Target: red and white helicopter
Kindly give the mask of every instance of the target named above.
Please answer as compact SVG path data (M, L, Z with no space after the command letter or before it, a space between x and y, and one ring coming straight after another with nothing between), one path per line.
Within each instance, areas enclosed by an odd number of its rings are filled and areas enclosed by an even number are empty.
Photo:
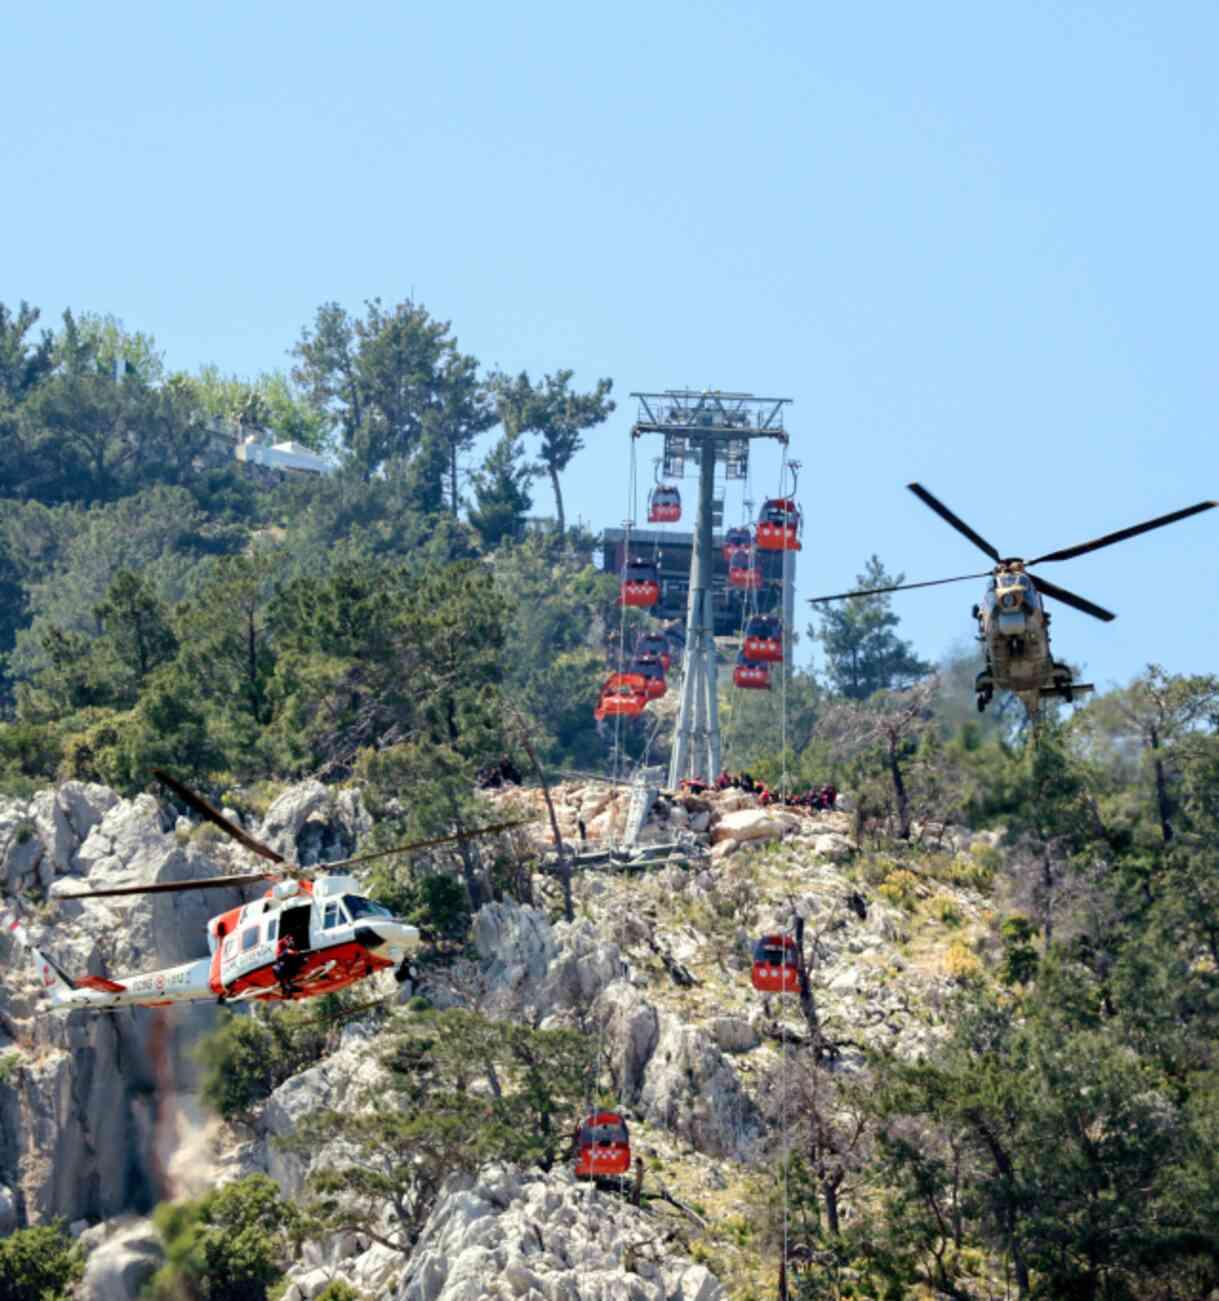
M276 864L276 870L61 894L61 899L150 894L249 885L262 879L273 882L263 897L212 918L206 927L210 956L162 970L112 978L97 976L71 977L51 958L34 946L21 922L10 912L0 922L33 958L52 1011L105 1010L128 1006L158 1007L197 1001L298 1001L338 990L376 972L393 967L400 982L405 979L410 956L420 945L420 931L363 895L355 877L334 870L379 857L496 833L522 824L520 819L303 870L229 821L201 797L159 769L154 775L189 806L257 855Z

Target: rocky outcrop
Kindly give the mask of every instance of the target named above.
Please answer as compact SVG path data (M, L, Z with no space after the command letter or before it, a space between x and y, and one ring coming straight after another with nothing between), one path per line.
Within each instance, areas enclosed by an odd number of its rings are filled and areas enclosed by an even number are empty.
M431 1215L395 1293L396 1301L480 1301L484 1298L546 1297L572 1301L719 1301L726 1293L705 1267L663 1249L656 1222L621 1199L576 1184L571 1176L489 1167L475 1179L454 1179Z
M743 842L778 839L801 826L802 819L796 815L776 808L742 808L723 814L711 830L711 841L714 846L726 841Z
M270 806L257 833L259 838L290 860L304 867L341 860L354 854L359 838L371 830L372 822L357 790L346 788L337 790L312 779L288 788Z
M159 1234L150 1220L142 1219L132 1222L122 1222L116 1230L109 1226L103 1226L110 1234L89 1254L79 1293L80 1301L136 1301L164 1259L164 1251Z
M625 976L627 969L617 945L604 940L595 926L587 920L551 925L538 909L509 902L486 904L474 918L473 941L483 964L483 979L487 994L482 1008L487 1015L516 1017L534 1024L565 1013L584 1013L608 984Z
M357 1022L344 1027L339 1049L317 1064L293 1076L275 1090L265 1104L257 1127L261 1140L256 1150L244 1154L244 1170L264 1168L278 1183L287 1196L299 1195L311 1170L332 1157L322 1149L308 1157L284 1149L275 1141L296 1134L303 1124L325 1110L346 1108L353 1111L368 1104L377 1089L385 1087L385 1073L378 1061L376 1047L371 1042L374 1032L370 1026Z

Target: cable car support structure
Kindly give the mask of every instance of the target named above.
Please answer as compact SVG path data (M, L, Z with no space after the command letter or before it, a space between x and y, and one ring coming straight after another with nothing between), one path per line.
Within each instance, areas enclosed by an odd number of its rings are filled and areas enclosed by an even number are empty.
M714 781L722 769L717 696L717 656L714 638L713 585L713 544L716 468L722 463L726 479L743 479L748 472L749 443L762 437L780 442L786 451L788 435L783 426L783 413L791 398L761 398L750 394L717 391L670 390L658 393L631 393L638 403L637 419L630 432L633 440L649 434L664 437L663 476L674 480L684 476L687 461L699 464L699 489L695 518L688 600L684 675L669 773L669 787L675 790L685 777ZM784 586L791 585L792 559L784 555Z

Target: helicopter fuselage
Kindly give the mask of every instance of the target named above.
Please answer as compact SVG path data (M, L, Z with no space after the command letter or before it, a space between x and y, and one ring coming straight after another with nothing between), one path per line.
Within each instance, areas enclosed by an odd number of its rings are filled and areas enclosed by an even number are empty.
M1075 684L1070 667L1054 660L1050 651L1049 614L1037 589L1019 561L1007 561L997 566L982 602L973 609L979 628L979 638L985 649L986 667L976 680L978 711L984 710L996 689L1008 689L1020 697L1030 715L1037 715L1042 697L1054 695L1070 700L1076 692L1091 690L1091 684Z
M295 1001L333 992L379 971L399 965L418 945L419 931L361 895L354 877L324 875L312 882L280 881L257 900L212 918L206 930L211 955L164 970L112 977L87 976L74 980L43 960L42 980L51 996L51 1011L98 1010L128 1006L160 1006L199 1001Z

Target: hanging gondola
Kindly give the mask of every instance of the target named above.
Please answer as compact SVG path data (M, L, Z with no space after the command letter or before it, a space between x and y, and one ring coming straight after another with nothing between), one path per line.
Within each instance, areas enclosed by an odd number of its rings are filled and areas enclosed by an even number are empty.
M654 655L641 655L637 654L630 663L628 670L629 675L634 676L639 675L644 681L647 700L659 699L667 693L667 685L663 667L659 658Z
M575 1174L577 1178L595 1178L625 1174L631 1169L631 1156L627 1126L621 1114L608 1111L592 1112L582 1121L576 1136L576 1155Z
M680 492L674 485L657 484L652 490L649 496L648 519L649 523L672 523L680 521L682 513Z
M641 633L637 636L634 646L633 654L637 657L644 656L653 656L659 659L662 668L666 671L671 667L672 657L669 639L662 633Z
M756 546L763 550L801 550L799 537L802 522L801 513L793 498L776 498L766 500L759 515L756 531Z
M729 558L728 565L728 581L730 586L739 590L759 590L763 584L763 577L752 548L742 547L734 550Z
M748 527L733 527L728 529L724 537L722 551L725 562L730 562L733 552L740 548L749 548L753 542L753 533Z
M743 652L747 659L757 662L781 662L783 658L782 624L780 620L772 616L756 615L747 620L744 631Z
M660 597L660 586L657 566L654 562L640 558L632 558L623 569L619 599L619 605L635 607L649 607L656 604Z
M754 947L751 978L753 986L757 991L771 993L799 992L800 987L799 951L794 937L784 934L770 934L759 939Z
M648 702L648 691L645 677L636 673L616 673L611 675L602 689L599 701L594 710L594 718L599 722L608 717L639 717Z
M733 672L733 684L739 688L769 690L771 685L769 665L765 662L756 662L748 658L742 650L738 656Z

